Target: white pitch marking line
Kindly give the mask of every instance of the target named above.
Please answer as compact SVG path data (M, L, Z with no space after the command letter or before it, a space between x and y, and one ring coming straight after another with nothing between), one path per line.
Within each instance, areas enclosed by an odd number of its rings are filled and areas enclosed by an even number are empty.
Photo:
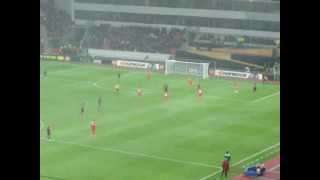
M280 91L277 92L272 94L261 98L259 98L255 100L251 101L253 103L258 102L263 100L277 95L280 94Z
M242 163L243 162L249 159L265 152L268 151L268 150L280 145L280 143L281 142L277 143L261 151L247 157L232 165L233 166L235 166Z
M267 148L262 150L263 151L258 152L247 157L234 164L231 165L231 167L235 166L242 163L243 162L251 158L263 153L263 152L268 151L268 150L273 148L281 144L279 143L281 142L277 143ZM204 180L209 178L210 177L214 176L219 173L221 172L221 170L217 172L201 178L200 180Z
M157 156L155 155L151 155L143 153L131 152L113 148L106 148L95 146L88 145L84 144L77 143L65 141L57 141L55 140L54 142L65 144L75 145L76 146L103 151L110 152L115 152L129 155L142 157L146 157L146 158L162 160L167 161L184 164L188 164L193 165L200 166L204 167L221 169L220 167L203 163L188 161L179 160L166 157ZM45 138L41 138L39 139L47 141L46 140Z
M205 95L205 96L210 98L214 98L227 101L238 102L246 103L249 101L244 101L235 99L231 99L218 96L210 95Z
M205 177L203 177L199 180L204 180L209 178L210 177L214 176L222 172L220 171L222 170L218 171Z
M272 171L277 168L280 167L280 164L277 165L273 167L268 170L269 172Z
M96 82L92 84L94 85L93 86L104 89L107 89L105 88L104 88L97 84L97 82Z
M59 74L60 73L72 71L83 68L84 67L76 67L78 66L70 68L58 70L54 70L49 73L53 74Z
M80 82L76 82L71 84L65 85L68 86L78 86L82 84L89 84L92 82L88 81L78 81Z

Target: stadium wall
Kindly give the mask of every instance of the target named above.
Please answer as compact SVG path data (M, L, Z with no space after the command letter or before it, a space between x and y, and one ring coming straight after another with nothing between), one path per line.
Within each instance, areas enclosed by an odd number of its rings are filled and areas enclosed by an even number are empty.
M217 18L236 19L264 21L276 22L280 22L280 15L271 13L258 13L254 12L236 11L214 10L195 9L177 8L158 7L144 6L136 6L114 5L105 4L83 3L74 3L74 10L99 11L116 12L131 13L148 14L164 15L181 16L205 17L212 18Z
M161 62L163 62L171 57L169 54L153 53L136 52L126 51L111 50L93 49L88 49L88 54L92 57L98 56L100 57L118 59L127 59L141 61Z
M164 69L165 60L170 59L171 56L168 54L149 53L137 52L122 51L112 50L90 49L88 49L88 53L91 58L93 63L97 64L112 65L113 67L131 69L151 69L153 70L162 72Z

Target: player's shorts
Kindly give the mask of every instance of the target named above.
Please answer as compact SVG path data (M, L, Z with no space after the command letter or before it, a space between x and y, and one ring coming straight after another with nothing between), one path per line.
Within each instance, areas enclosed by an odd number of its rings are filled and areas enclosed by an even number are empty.
M223 167L223 172L228 172L229 171L229 167L225 167L224 169Z
M203 91L202 90L198 90L198 96L202 96L203 95Z
M166 97L168 97L168 93L167 92L163 95Z

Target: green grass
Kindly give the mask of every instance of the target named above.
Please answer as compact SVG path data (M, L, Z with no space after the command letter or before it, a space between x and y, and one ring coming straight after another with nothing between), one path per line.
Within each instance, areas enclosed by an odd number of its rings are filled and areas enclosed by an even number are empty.
M177 75L167 76L155 72L151 80L147 80L145 72L122 70L96 66L54 62L45 62L41 65L49 71L47 77L41 77L41 118L44 122L43 127L40 131L41 137L40 163L42 180L51 179L44 176L76 180L198 180L213 173L218 172L218 168L205 166L220 166L225 150L231 151L233 164L251 155L279 142L280 110L279 94L256 102L251 102L280 91L279 85L263 84L258 84L256 94L252 94L252 81L241 81L241 88L238 94L234 93L232 81L213 78L200 81L205 93L201 101L195 95L195 89L187 87L186 77ZM254 163L257 158L260 162L270 159L280 152L278 146L231 168L231 176L241 173L243 166ZM164 83L168 84L172 96L170 102L164 102L162 96L162 87ZM118 97L113 91L113 87L117 80L118 71L122 76L120 81L121 89ZM97 122L97 137L90 137L90 123L94 118ZM45 141L47 125L52 125L53 142ZM142 98L136 96L135 89L140 82L145 94ZM80 121L80 106L81 102L85 102L85 119ZM103 100L103 108L101 112L97 112L97 100L100 95ZM188 162L201 163L194 164ZM216 178L212 177L207 180Z

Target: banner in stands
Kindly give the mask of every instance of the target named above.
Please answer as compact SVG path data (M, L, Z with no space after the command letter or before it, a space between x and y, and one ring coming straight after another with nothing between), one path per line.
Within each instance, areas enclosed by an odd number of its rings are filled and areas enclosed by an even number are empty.
M97 59L92 62L95 64L102 64L102 61L101 60L97 60Z
M208 71L209 76L214 76L215 75L215 71L213 69L209 69L209 73Z
M214 76L227 77L239 78L248 79L253 79L262 80L263 77L262 74L258 73L259 74L255 74L248 72L242 72L232 71L218 70L214 70L216 71L211 70L210 72L209 70L209 74L216 75Z
M153 66L149 63L147 63L132 61L128 61L118 60L115 62L116 66L121 67L137 68L138 68L146 69L151 67Z
M160 69L159 64L153 64L153 69L155 70L159 70Z
M70 61L70 57L66 56L62 56L50 55L40 55L40 59L43 60L51 60L66 61Z
M153 69L158 71L163 70L164 70L164 65L160 64L153 64Z

